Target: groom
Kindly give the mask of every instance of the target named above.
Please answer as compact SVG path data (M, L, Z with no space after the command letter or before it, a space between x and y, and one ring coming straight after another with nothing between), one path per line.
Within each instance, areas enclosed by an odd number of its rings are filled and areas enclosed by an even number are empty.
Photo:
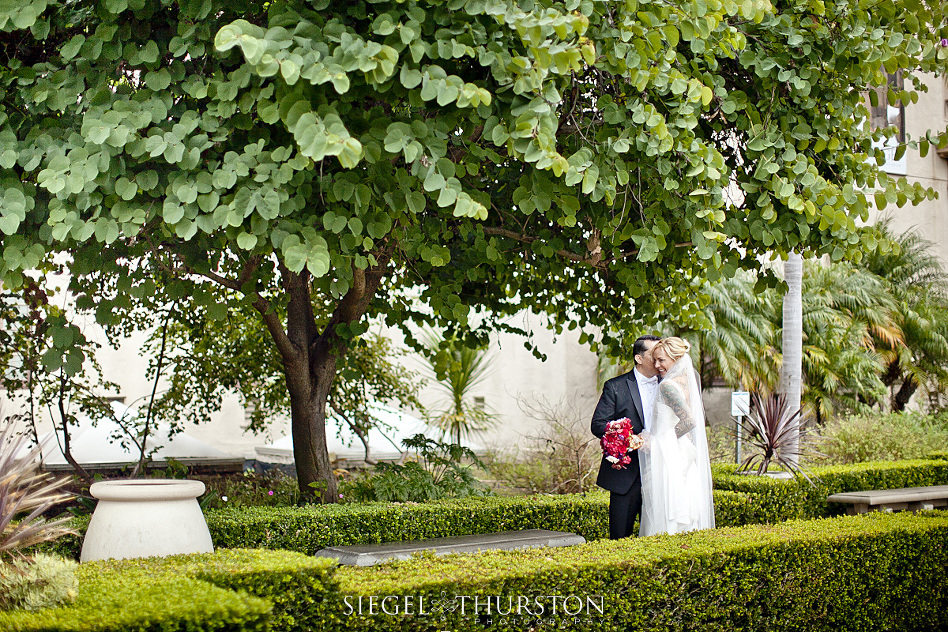
M645 335L638 338L633 345L634 368L630 372L607 381L592 418L591 432L600 439L605 433L609 422L626 417L630 420L633 433L637 435L650 426L654 403L658 393L658 374L651 356L652 349L661 338L653 335ZM641 482L638 457L634 454L631 463L623 469L615 469L603 456L596 484L610 491L609 525L611 539L617 539L633 535L634 522L640 513L642 504Z

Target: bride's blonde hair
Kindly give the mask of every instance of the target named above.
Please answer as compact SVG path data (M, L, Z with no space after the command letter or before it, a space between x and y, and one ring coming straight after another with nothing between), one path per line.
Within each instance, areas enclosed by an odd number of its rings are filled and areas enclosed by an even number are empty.
M673 336L664 338L654 345L652 351L654 355L656 349L662 348L670 359L675 363L690 350L690 343L682 338Z

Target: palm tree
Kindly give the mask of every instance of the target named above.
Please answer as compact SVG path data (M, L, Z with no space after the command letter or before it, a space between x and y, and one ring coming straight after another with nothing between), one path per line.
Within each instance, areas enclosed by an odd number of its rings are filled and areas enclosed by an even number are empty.
M876 342L886 366L882 380L890 392L890 404L893 411L902 411L919 387L933 395L948 389L948 277L933 249L934 244L914 229L896 236L892 234L890 218L886 218L876 225L881 237L893 241L898 247L886 253L874 252L861 262L862 267L884 279L897 305L895 312L898 323L903 333L902 344L893 344L883 339Z
M885 389L880 377L884 368L881 356L876 350L877 340L887 340L896 345L903 333L895 320L896 305L889 295L884 282L871 273L844 263L825 265L815 261L805 263L801 286L801 402L820 422L838 410L864 410L885 397ZM711 299L706 313L712 322L712 330L696 333L702 356L702 376L706 384L717 375L731 386L768 393L778 392L784 334L780 293L771 288L756 292L754 274L723 280L707 288L706 293Z
M773 343L775 332L774 317L776 310L773 292L755 292L756 277L751 273L742 273L708 286L705 291L710 300L706 313L710 321L710 327L685 335L699 352L699 369L703 384L712 384L715 377L721 376L729 385L749 391L758 390L772 391L775 385L773 379L775 353Z
M805 267L803 286L803 322L804 342L802 358L804 382L804 400L820 423L839 409L847 411L863 411L885 399L885 388L881 380L884 365L876 347L876 340L885 340L898 345L903 335L895 319L896 305L889 294L884 282L875 275L842 262L826 266L813 261Z
M782 309L782 326L783 350L780 374L780 393L784 396L786 405L791 410L800 411L803 372L802 367L803 345L803 297L802 293L803 259L799 253L790 253L784 267L785 279L788 288L784 298ZM802 417L798 415L791 420L787 432L787 443L790 454L795 456L799 443L799 427Z
M453 335L445 336L428 330L424 335L422 342L428 353L425 359L429 371L436 379L436 383L444 395L442 402L429 417L430 423L439 428L459 445L463 436L470 436L490 429L496 422L496 417L473 402L472 393L489 374L491 358L485 346L472 346Z

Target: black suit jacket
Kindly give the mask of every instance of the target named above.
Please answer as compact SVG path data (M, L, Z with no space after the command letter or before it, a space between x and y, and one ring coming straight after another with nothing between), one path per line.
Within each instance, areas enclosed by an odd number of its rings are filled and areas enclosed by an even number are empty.
M605 433L607 424L611 421L625 417L630 418L633 434L640 434L644 428L644 417L642 401L633 371L609 380L605 384L591 422L591 432L600 439ZM634 455L631 463L623 469L615 469L603 456L596 484L614 493L626 494L634 485L641 485L638 456Z

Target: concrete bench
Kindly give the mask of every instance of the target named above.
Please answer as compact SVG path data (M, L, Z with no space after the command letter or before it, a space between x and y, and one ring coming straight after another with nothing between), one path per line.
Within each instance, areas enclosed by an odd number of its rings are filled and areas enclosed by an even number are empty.
M828 501L848 504L847 513L851 515L866 513L870 511L913 511L934 509L948 506L948 485L882 490L874 490L833 494L828 497Z
M316 552L316 556L335 558L340 564L355 566L369 566L395 559L406 559L419 552L430 551L437 555L456 553L472 553L487 550L509 550L539 547L559 547L585 543L585 539L581 536L571 533L536 529L485 534L438 538L414 541L394 542L370 545L332 546Z

